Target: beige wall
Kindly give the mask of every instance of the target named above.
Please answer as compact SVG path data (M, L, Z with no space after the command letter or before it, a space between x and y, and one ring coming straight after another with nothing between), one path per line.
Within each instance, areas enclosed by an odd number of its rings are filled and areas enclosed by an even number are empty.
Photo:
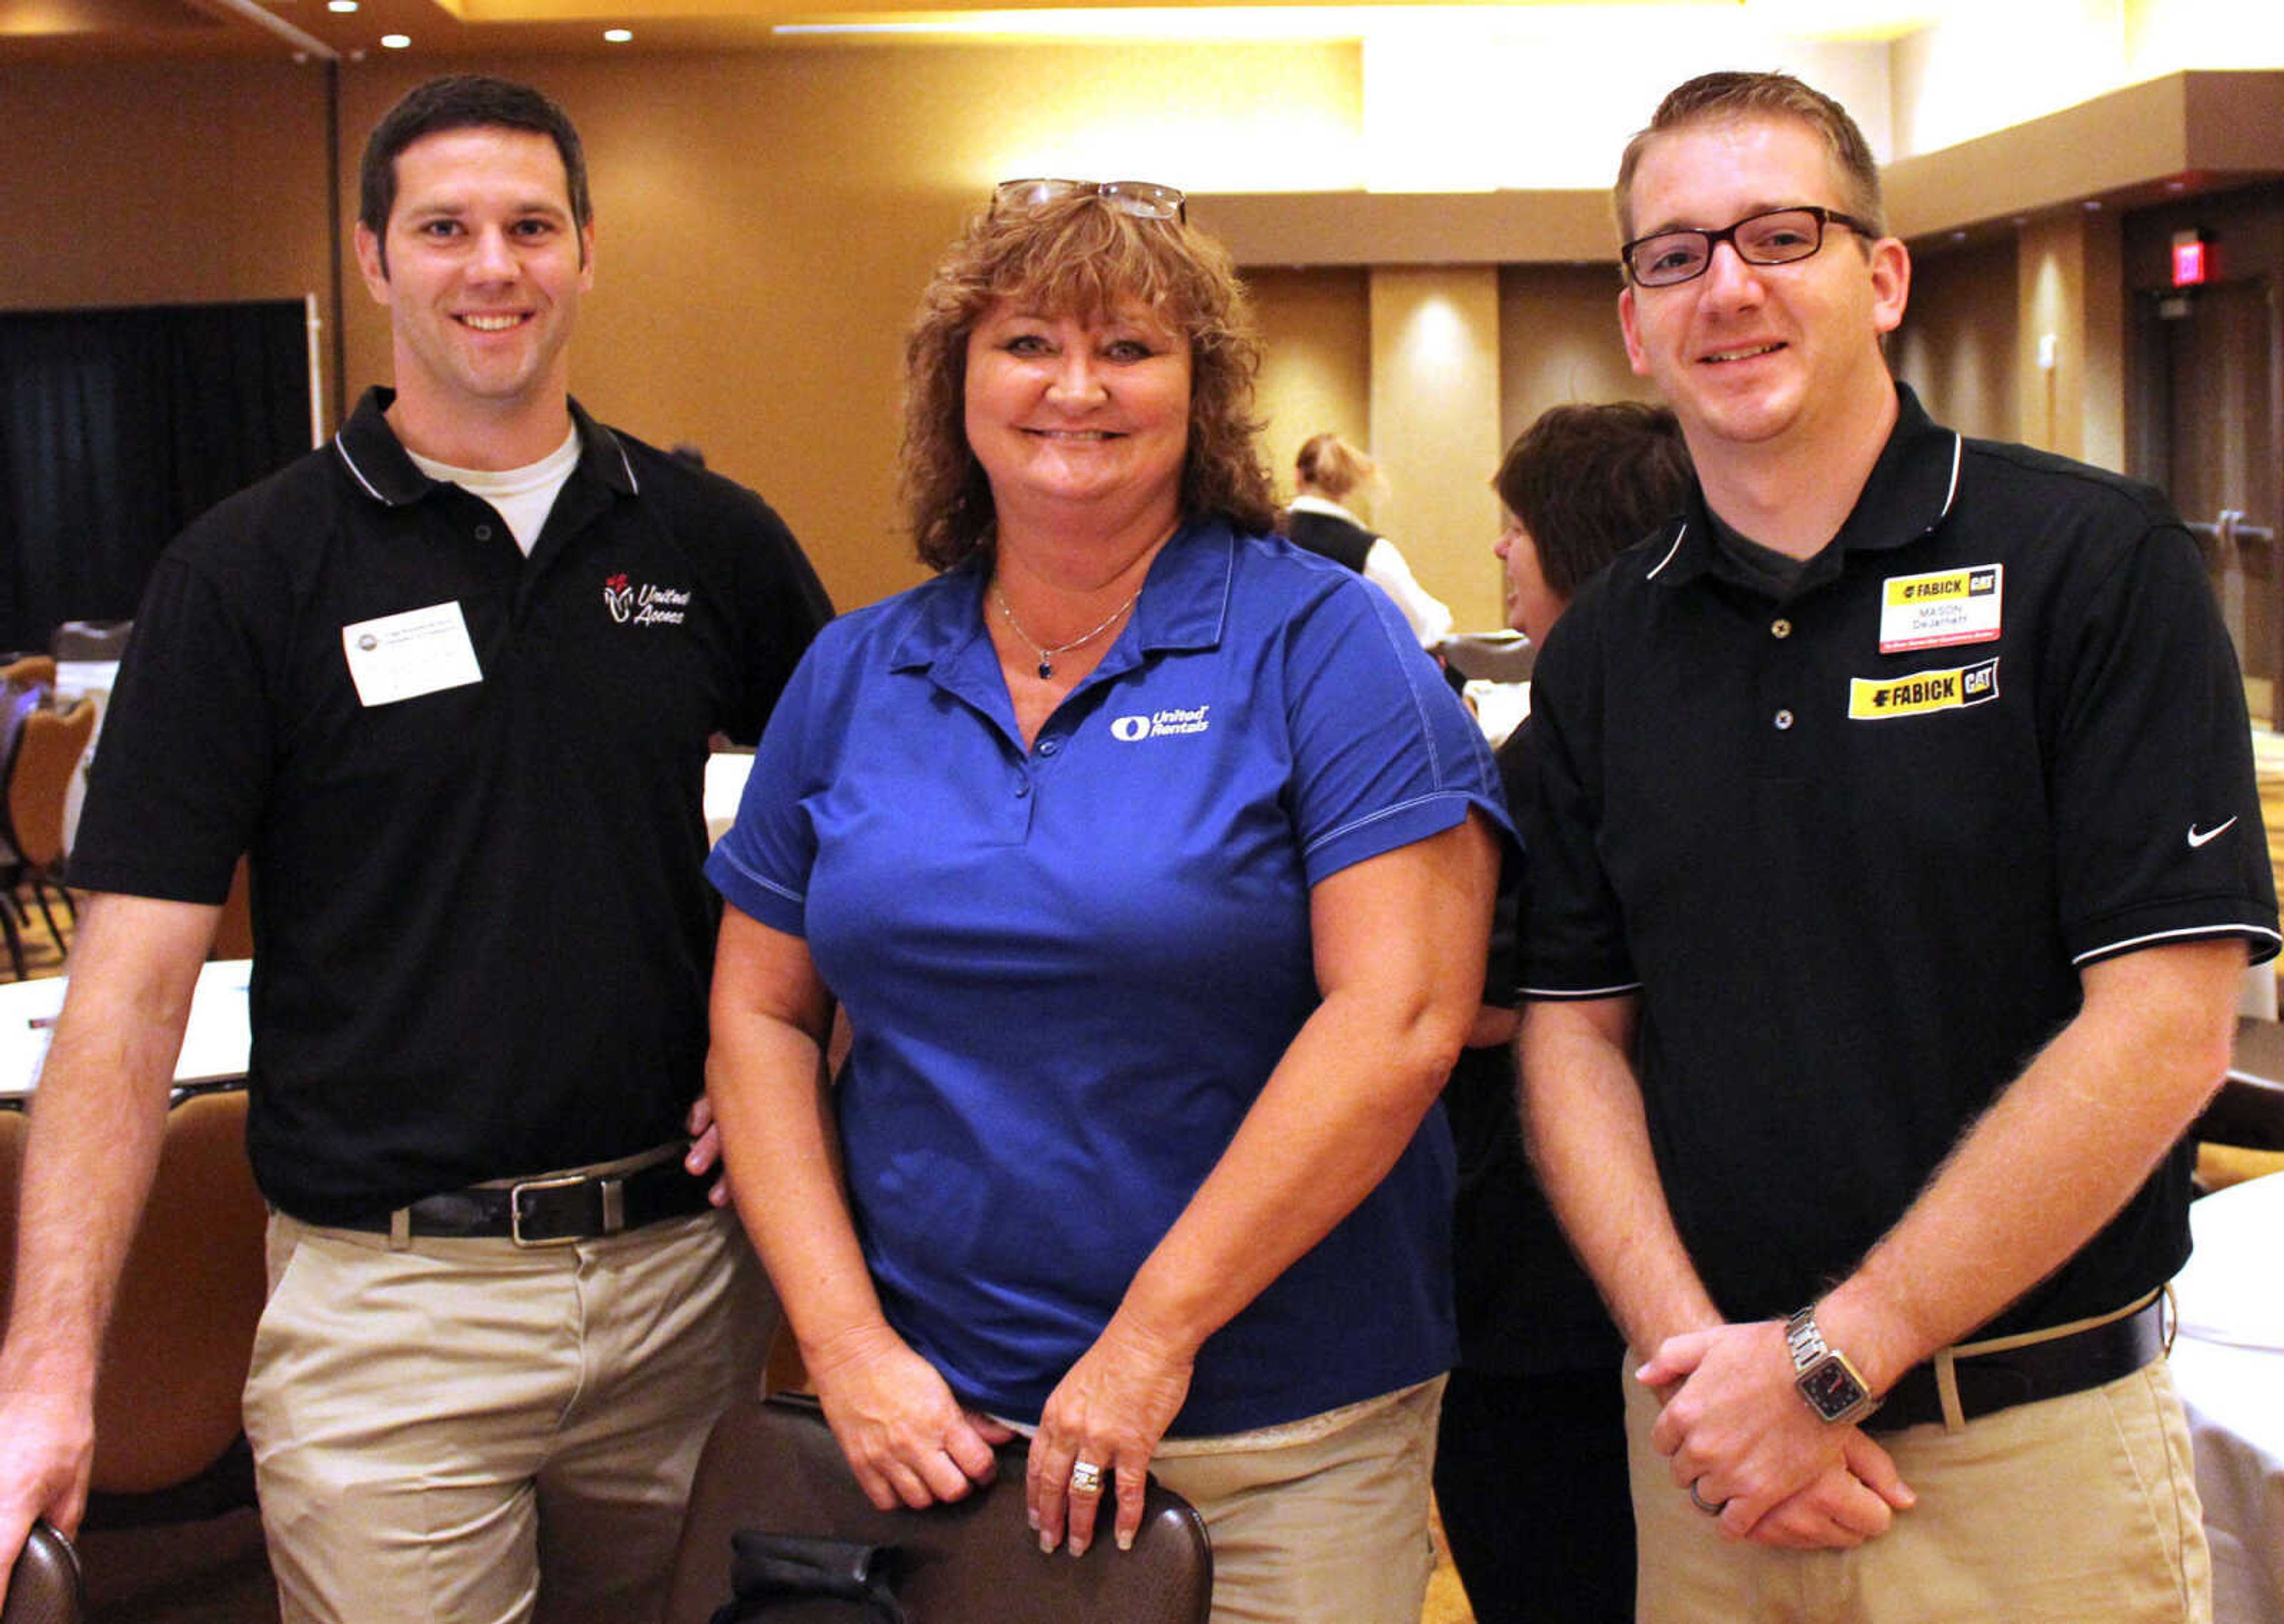
M1654 385L1632 373L1626 359L1617 315L1618 275L1614 263L1586 265L1512 265L1502 268L1499 280L1501 348L1500 450L1547 409L1557 404L1658 398Z
M1897 375L1912 385L1936 419L1975 437L2017 440L2018 388L2016 251L2011 236L1915 255L1906 317L1890 342L1890 360Z
M2124 467L2124 320L2119 229L2114 215L2077 213L2031 221L2018 234L2017 346L2019 438L2043 449L2115 469ZM2042 340L2052 336L2052 367L2040 365Z
M1263 425L1262 445L1282 500L1294 495L1294 463L1301 444L1316 433L1330 432L1368 449L1371 440L1371 353L1368 277L1361 268L1249 270L1245 275L1255 297L1265 351L1257 401ZM1370 494L1358 492L1349 504L1369 518Z
M0 69L0 309L26 309L300 297L313 291L329 298L326 90L319 67L246 63L224 70L205 64L123 63L80 66L10 64Z
M1499 570L1487 550L1498 527L1498 507L1485 481L1498 455L1499 307L1496 267L1378 268L1371 273L1372 448L1390 488L1374 508L1375 526L1395 539L1420 584L1451 606L1460 630L1485 630L1502 625Z

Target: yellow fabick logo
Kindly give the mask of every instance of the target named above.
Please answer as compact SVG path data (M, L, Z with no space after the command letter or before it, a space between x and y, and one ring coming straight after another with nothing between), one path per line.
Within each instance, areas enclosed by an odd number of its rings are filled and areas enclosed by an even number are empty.
M1897 679L1851 679L1849 714L1852 720L1877 720L1915 715L1981 704L1998 698L1998 658L1953 669L1923 671Z

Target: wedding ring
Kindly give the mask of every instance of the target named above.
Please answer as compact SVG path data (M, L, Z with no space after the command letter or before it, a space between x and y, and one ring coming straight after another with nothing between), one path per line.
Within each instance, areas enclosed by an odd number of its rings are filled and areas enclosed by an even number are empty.
M1688 1495L1693 1505L1700 1511L1709 1515L1719 1517L1725 1508L1726 1502L1709 1503L1700 1495L1696 1480L1688 1485Z
M1100 1465L1083 1460L1074 1463L1069 1481L1070 1491L1074 1494L1089 1495L1100 1493L1103 1481L1103 1472Z

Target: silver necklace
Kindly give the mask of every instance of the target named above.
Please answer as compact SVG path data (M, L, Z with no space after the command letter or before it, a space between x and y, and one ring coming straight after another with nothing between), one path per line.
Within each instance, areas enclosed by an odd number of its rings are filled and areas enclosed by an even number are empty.
M1037 655L1036 671L1040 680L1050 680L1053 674L1052 658L1076 650L1092 642L1122 618L1138 598L1139 588L1116 608L1104 621L1081 636L1054 646L1043 645L1023 629L1017 620L996 577L991 583L991 594L999 612L1015 635Z

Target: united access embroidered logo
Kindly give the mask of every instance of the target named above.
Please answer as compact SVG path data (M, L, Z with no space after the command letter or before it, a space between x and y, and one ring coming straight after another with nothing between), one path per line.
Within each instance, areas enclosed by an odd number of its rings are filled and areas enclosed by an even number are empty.
M638 588L630 585L627 574L620 573L608 577L604 584L603 600L614 621L622 624L680 624L684 621L691 598L690 591L645 583Z
M1209 704L1195 707L1162 709L1147 715L1131 714L1114 718L1109 728L1114 738L1122 742L1137 742L1149 738L1203 733L1209 729L1208 716Z

